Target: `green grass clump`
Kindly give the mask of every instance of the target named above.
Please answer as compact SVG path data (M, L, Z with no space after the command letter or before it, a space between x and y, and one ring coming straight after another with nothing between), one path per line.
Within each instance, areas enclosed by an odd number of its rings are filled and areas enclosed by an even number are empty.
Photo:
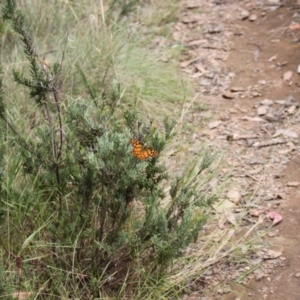
M152 34L144 33L143 27L136 27L134 19L127 15L128 10L122 8L124 1L113 1L105 3L86 0L72 2L68 1L48 1L46 9L44 1L36 0L30 4L26 2L19 4L25 16L28 31L35 37L35 46L39 54L39 60L43 62L46 69L48 64L63 60L64 67L60 79L64 85L64 92L73 97L84 95L87 91L78 68L84 73L91 87L96 87L105 91L113 87L120 86L120 105L132 108L136 107L144 117L154 116L162 120L166 113L176 116L180 113L180 105L191 93L191 88L181 77L180 70L177 64L169 64L162 61L162 57L169 60L181 51L180 47L169 43L162 47L158 48ZM12 68L16 67L24 73L28 69L26 59L19 50L21 45L10 25L2 22L2 34L0 59L3 66L4 75L8 78ZM161 9L160 5L156 8L146 5L146 11L156 17L151 19L155 28L161 21L160 16L168 11L165 4ZM137 17L142 17L137 1L126 1L131 11L136 11ZM3 83L13 90L17 88L10 80ZM23 108L30 116L36 112L28 112L28 107ZM21 115L14 116L20 119Z

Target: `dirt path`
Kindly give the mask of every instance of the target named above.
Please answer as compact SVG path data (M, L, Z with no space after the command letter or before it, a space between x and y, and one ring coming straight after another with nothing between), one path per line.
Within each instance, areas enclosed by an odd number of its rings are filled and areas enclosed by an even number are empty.
M182 62L183 71L194 79L198 89L202 96L201 101L209 103L213 118L198 138L209 140L216 147L228 149L228 161L233 167L232 179L236 184L235 192L239 195L239 205L248 207L248 214L242 221L250 223L267 216L269 212L276 212L283 217L283 221L273 227L268 236L263 241L265 247L253 255L252 259L263 263L250 277L245 286L231 283L232 293L222 294L211 299L276 299L295 300L300 299L300 207L299 203L300 163L299 147L300 121L299 109L300 95L300 78L296 71L300 61L300 32L288 26L300 23L300 8L296 1L262 1L258 4L254 1L210 1L198 0L186 2L186 6L173 37L187 44L188 50ZM261 230L270 227L270 221L267 217ZM274 5L282 3L281 7ZM199 27L204 28L202 33Z

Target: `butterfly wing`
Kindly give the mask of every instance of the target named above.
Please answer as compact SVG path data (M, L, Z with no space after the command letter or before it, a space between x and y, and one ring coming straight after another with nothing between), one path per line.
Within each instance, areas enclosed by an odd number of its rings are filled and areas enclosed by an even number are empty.
M148 156L153 157L153 158L158 157L159 153L154 149L150 148L147 149Z
M133 147L133 154L138 158L142 160L146 159L143 154L144 150L144 144L138 140L136 139L131 139L131 141L130 141Z

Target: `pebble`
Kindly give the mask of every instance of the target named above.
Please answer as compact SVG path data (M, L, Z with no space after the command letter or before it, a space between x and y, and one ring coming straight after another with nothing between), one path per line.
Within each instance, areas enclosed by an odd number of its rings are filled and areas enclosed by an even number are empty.
M261 104L266 106L270 106L274 104L274 101L269 99L265 99L260 102Z
M260 80L259 79L258 84L262 85L266 85L267 81L266 83L266 80Z
M260 106L259 108L258 106L257 112L259 116L261 116L267 114L268 110L266 106Z
M255 217L259 217L260 213L258 210L252 210L250 213L251 216Z
M240 92L244 91L244 88L242 87L232 87L230 88L231 92Z
M259 269L254 272L255 279L256 281L260 281L261 279L265 277L265 273L263 272Z
M300 272L297 272L295 275L296 278L300 278Z
M269 113L265 115L265 119L270 122L275 122L278 118L273 115L272 113Z
M249 21L253 22L257 20L257 15L255 14L251 14L249 17Z
M254 97L260 97L261 95L261 94L255 91L250 94Z
M276 100L275 103L280 105L284 105L286 101L284 100Z
M282 135L292 138L293 138L297 139L299 136L297 132L290 130L283 130Z
M244 20L248 18L250 14L249 11L245 10L242 10L240 14L241 21L242 20Z
M298 182L288 182L287 185L289 187L296 187L300 185L300 183Z
M286 71L283 75L283 80L287 82L289 82L292 78L293 72L291 71Z
M234 203L238 203L240 201L241 195L239 191L235 190L230 190L229 192L228 190L227 196L230 201Z
M222 96L227 99L234 99L235 97L233 93L229 91L225 91L227 92L224 92Z
M289 115L291 115L295 113L296 107L295 105L291 106L290 106L287 111Z
M300 74L300 65L298 65L297 69L297 73Z

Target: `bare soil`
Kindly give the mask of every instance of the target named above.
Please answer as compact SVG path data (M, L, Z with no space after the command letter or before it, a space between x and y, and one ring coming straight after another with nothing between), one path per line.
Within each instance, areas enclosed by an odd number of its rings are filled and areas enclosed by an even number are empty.
M272 221L267 217L269 212L276 212L283 217L282 221L272 227L269 235L265 236L263 242L266 248L250 259L261 258L262 266L249 276L245 285L237 284L233 277L230 284L231 292L220 290L208 299L276 299L295 300L300 299L300 170L299 140L300 132L300 116L299 112L300 94L300 75L296 72L300 61L300 29L296 28L300 20L300 4L296 1L214 1L197 0L185 2L180 21L175 27L174 39L184 43L188 49L182 59L181 65L184 73L194 79L196 87L201 95L201 102L208 102L212 118L195 138L205 140L216 147L228 149L228 162L233 168L232 180L236 183L236 190L240 194L239 205L249 207L249 212L245 221L251 223L265 216L264 229L271 227ZM269 258L263 255L271 249L279 254ZM204 299L197 291L187 299Z

